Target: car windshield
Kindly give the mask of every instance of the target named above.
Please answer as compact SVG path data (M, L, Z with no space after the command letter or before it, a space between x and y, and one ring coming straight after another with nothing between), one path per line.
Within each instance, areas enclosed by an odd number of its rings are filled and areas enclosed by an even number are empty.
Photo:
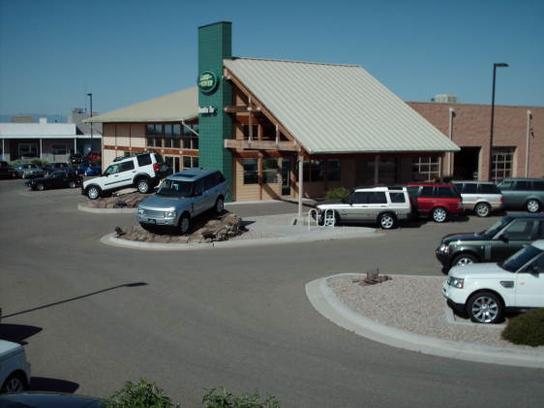
M157 195L166 196L184 197L188 197L192 196L194 183L193 182L181 181L177 180L165 179L161 184L157 192Z
M543 251L531 245L527 246L527 247L520 250L510 257L503 262L498 265L509 272L515 272L532 259L543 252Z
M509 220L505 220L504 218L499 220L498 221L488 228L480 232L479 231L479 235L494 236L500 229L506 225Z

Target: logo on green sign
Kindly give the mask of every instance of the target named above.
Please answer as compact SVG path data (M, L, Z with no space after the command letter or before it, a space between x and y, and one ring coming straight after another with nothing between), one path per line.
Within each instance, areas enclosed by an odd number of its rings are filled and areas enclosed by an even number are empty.
M213 91L216 87L218 82L216 77L214 73L207 71L200 74L198 80L198 87L204 92L209 92Z

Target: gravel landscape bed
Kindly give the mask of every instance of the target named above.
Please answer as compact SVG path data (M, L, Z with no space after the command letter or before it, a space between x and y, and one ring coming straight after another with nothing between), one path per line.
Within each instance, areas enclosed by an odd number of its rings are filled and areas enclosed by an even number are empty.
M441 292L444 277L391 275L392 279L375 285L363 286L353 280L363 275L350 274L348 275L338 275L327 279L328 285L339 300L356 312L367 318L382 324L411 332L416 334L440 338L447 340L458 341L516 349L525 348L544 352L544 347L533 348L526 346L517 346L502 339L500 335L505 325L484 325L468 322L464 324L449 321L447 317L447 306Z

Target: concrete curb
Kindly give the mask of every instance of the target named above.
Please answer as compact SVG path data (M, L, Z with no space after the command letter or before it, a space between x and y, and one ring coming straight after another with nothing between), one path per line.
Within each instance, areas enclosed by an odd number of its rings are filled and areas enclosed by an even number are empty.
M418 335L410 332L387 326L369 319L357 313L341 302L329 287L327 281L332 276L349 275L354 274L339 274L315 280L306 284L306 294L313 307L322 315L332 322L341 327L356 334L390 346L431 355L442 357L482 363L534 368L544 368L544 353L530 350L513 350L464 342L449 341L428 336Z
M83 204L78 204L77 208L79 211L96 214L135 214L138 208L91 208Z
M237 248L285 244L292 243L311 242L347 239L377 237L381 235L373 230L371 231L363 231L356 234L352 232L342 236L321 236L316 234L311 236L303 236L281 237L265 238L245 239L225 241L220 241L208 243L151 243L147 242L133 241L117 238L115 233L111 233L104 236L100 239L101 243L112 246L132 249L154 251L181 251L202 250L218 248Z

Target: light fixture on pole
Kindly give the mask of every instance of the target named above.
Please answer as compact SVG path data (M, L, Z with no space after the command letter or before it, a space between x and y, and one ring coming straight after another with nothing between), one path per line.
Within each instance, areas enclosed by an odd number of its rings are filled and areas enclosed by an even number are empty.
M495 95L496 73L496 69L510 66L506 63L494 63L493 66L492 94L491 113L490 137L489 148L489 181L493 181L493 167L492 169L493 161L493 142L494 120L494 115Z
M92 153L93 147L93 124L91 120L90 125L90 153ZM93 112L93 98L92 100L93 94L91 93L87 93L87 97L88 95L90 99L90 117L92 120Z

